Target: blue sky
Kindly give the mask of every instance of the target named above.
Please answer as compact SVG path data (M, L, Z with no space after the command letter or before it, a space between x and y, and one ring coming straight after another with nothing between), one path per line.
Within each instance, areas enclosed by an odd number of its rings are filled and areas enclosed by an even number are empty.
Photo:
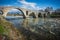
M21 14L21 13L22 12L17 9L12 9L7 13L12 14L18 13Z
M45 9L47 7L53 7L55 9L60 8L60 0L0 0L0 6L14 6L26 8L31 9Z

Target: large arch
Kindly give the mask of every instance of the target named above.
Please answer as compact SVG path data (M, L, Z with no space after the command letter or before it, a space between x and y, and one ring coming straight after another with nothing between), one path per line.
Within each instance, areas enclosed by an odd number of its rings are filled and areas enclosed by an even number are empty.
M26 18L23 11L19 8L5 8L4 11L3 16L5 16L6 18L7 13L12 9L16 9L20 11L21 11L22 15L23 13L23 18Z
M4 14L3 13L2 9L1 11L0 9L0 15Z
M14 9L17 9L23 13L23 18L26 18L23 11L21 9L17 8Z

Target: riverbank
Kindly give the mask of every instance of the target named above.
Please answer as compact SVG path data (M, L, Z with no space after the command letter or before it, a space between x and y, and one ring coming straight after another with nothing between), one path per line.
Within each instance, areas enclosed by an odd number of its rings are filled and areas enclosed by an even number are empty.
M10 23L7 21L1 16L0 17L0 36L1 34L0 38L3 40L24 40L25 39L21 33L11 24L13 23Z

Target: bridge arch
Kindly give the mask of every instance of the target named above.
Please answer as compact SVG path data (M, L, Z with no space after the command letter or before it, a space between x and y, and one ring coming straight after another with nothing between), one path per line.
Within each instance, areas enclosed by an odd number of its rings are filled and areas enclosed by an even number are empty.
M38 17L42 17L42 15L39 11L38 16Z
M26 18L24 13L21 9L17 8L14 8L22 12L23 14L23 18Z
M4 14L3 13L2 9L1 11L0 9L0 15Z
M6 17L8 12L13 9L17 9L18 10L23 14L23 18L25 18L25 15L22 9L18 8L6 8L5 10L4 8L3 15L5 17Z
M36 18L36 16L34 12L33 12L28 15L34 18Z

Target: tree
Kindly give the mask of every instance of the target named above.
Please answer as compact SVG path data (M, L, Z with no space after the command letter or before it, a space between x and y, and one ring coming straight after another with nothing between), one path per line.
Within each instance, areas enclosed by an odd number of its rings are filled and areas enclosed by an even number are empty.
M55 10L55 12L60 13L60 8L59 8Z

